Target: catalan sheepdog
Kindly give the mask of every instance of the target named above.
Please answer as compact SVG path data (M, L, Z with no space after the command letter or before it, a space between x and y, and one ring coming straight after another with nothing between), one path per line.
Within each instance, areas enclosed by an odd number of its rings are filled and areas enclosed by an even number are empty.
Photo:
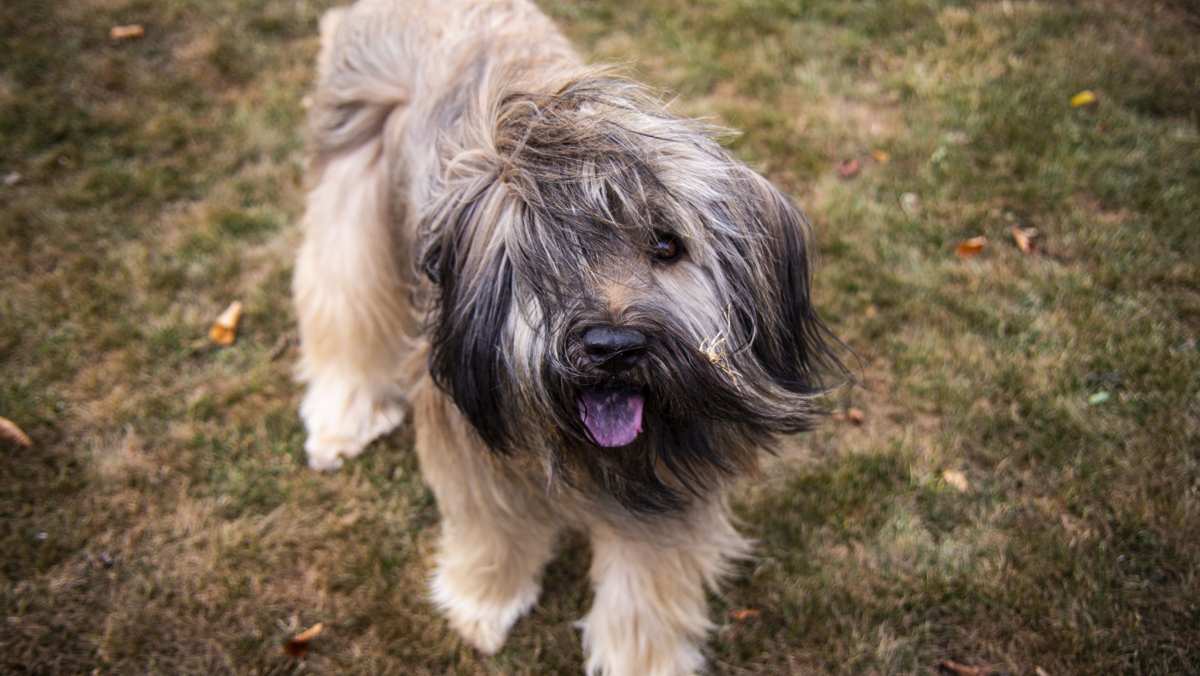
M810 300L810 253L805 219L789 199L715 142L719 129L671 114L661 99L610 69L586 66L553 24L529 0L364 0L323 17L317 82L310 109L310 183L294 289L301 334L300 377L307 387L301 408L309 465L331 471L411 414L423 477L437 499L442 522L431 587L432 598L461 637L483 653L498 652L512 626L538 600L541 572L565 528L589 537L594 602L581 624L587 673L620 676L696 673L704 667L703 644L710 627L705 597L749 547L731 523L724 493L779 436L809 429L817 418L822 375L841 368Z

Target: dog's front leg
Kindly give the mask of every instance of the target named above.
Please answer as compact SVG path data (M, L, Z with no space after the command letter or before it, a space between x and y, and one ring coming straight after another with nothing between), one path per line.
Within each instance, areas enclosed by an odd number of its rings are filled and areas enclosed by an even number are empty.
M500 650L515 622L533 606L539 596L541 570L551 557L560 526L537 484L497 459L470 430L468 423L440 391L427 380L414 397L415 440L423 478L436 497L441 518L441 532L431 585L432 597L457 632L473 647L488 655Z
M750 546L732 527L723 505L715 503L698 509L676 528L664 529L662 538L640 531L636 535L606 526L597 526L592 533L593 559L590 574L596 592L592 609L582 622L587 674L591 676L672 676L702 672L704 666L703 641L712 626L707 614L706 589L715 588L727 570L729 561L745 556Z

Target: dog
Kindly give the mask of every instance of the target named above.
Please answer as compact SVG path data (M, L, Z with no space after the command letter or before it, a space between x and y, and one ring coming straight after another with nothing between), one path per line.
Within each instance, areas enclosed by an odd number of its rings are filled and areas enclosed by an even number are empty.
M732 523L725 496L735 478L749 473L780 436L810 429L822 413L816 401L839 362L810 298L810 234L804 216L781 192L722 148L718 128L671 114L657 95L611 69L585 65L553 23L528 0L362 0L323 16L317 81L309 109L309 188L293 288L302 344L298 375L307 388L301 406L309 466L330 471L412 415L420 469L439 506L441 529L431 587L432 599L464 641L488 655L500 650L513 624L537 602L541 571L566 528L589 537L594 604L580 624L589 675L692 674L704 670L704 639L711 628L705 596L751 548Z

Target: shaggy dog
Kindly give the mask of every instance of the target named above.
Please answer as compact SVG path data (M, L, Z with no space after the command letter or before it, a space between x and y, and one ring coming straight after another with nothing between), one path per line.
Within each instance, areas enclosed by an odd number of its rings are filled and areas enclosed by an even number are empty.
M806 430L814 423L821 372L838 366L810 300L806 223L791 201L714 142L715 129L673 115L643 88L606 70L585 66L550 21L526 0L365 0L326 14L311 114L311 180L294 288L302 340L300 375L308 388L301 407L310 466L330 470L400 423L410 405L423 477L435 495L443 521L431 594L454 628L477 649L492 654L538 597L540 573L563 529L580 529L591 539L594 603L581 625L588 673L622 675L693 673L703 668L702 644L709 627L705 594L749 547L732 525L722 493L778 435Z

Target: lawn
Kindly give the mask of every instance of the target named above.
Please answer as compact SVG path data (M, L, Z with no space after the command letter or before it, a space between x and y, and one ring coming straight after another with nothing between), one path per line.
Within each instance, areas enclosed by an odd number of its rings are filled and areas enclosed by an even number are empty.
M797 439L736 493L735 508L759 555L710 604L719 627L709 645L715 673L933 673L944 659L1012 674L1196 673L1200 668L1200 8L1186 2L843 0L541 1L590 59L624 63L636 77L672 93L675 110L739 129L731 149L791 193L812 217L819 251L814 295L833 329L847 344L858 383L829 394L834 415L821 430ZM11 673L574 673L582 663L575 621L587 611L586 545L572 539L548 570L542 601L496 658L482 658L460 643L424 597L437 523L436 505L420 480L408 430L395 433L333 475L304 467L289 286L303 192L303 118L323 0L5 0L0 30L0 413L29 433L31 448L0 442L0 671ZM219 348L207 340L208 325L234 299L247 308L236 344ZM287 637L319 621L326 627L302 660L280 650ZM1038 230L1032 254L1015 246L1012 227ZM982 235L988 242L973 258L955 255L959 242ZM114 41L111 26L141 23L144 36ZM1072 95L1093 90L1097 103L1073 108Z

